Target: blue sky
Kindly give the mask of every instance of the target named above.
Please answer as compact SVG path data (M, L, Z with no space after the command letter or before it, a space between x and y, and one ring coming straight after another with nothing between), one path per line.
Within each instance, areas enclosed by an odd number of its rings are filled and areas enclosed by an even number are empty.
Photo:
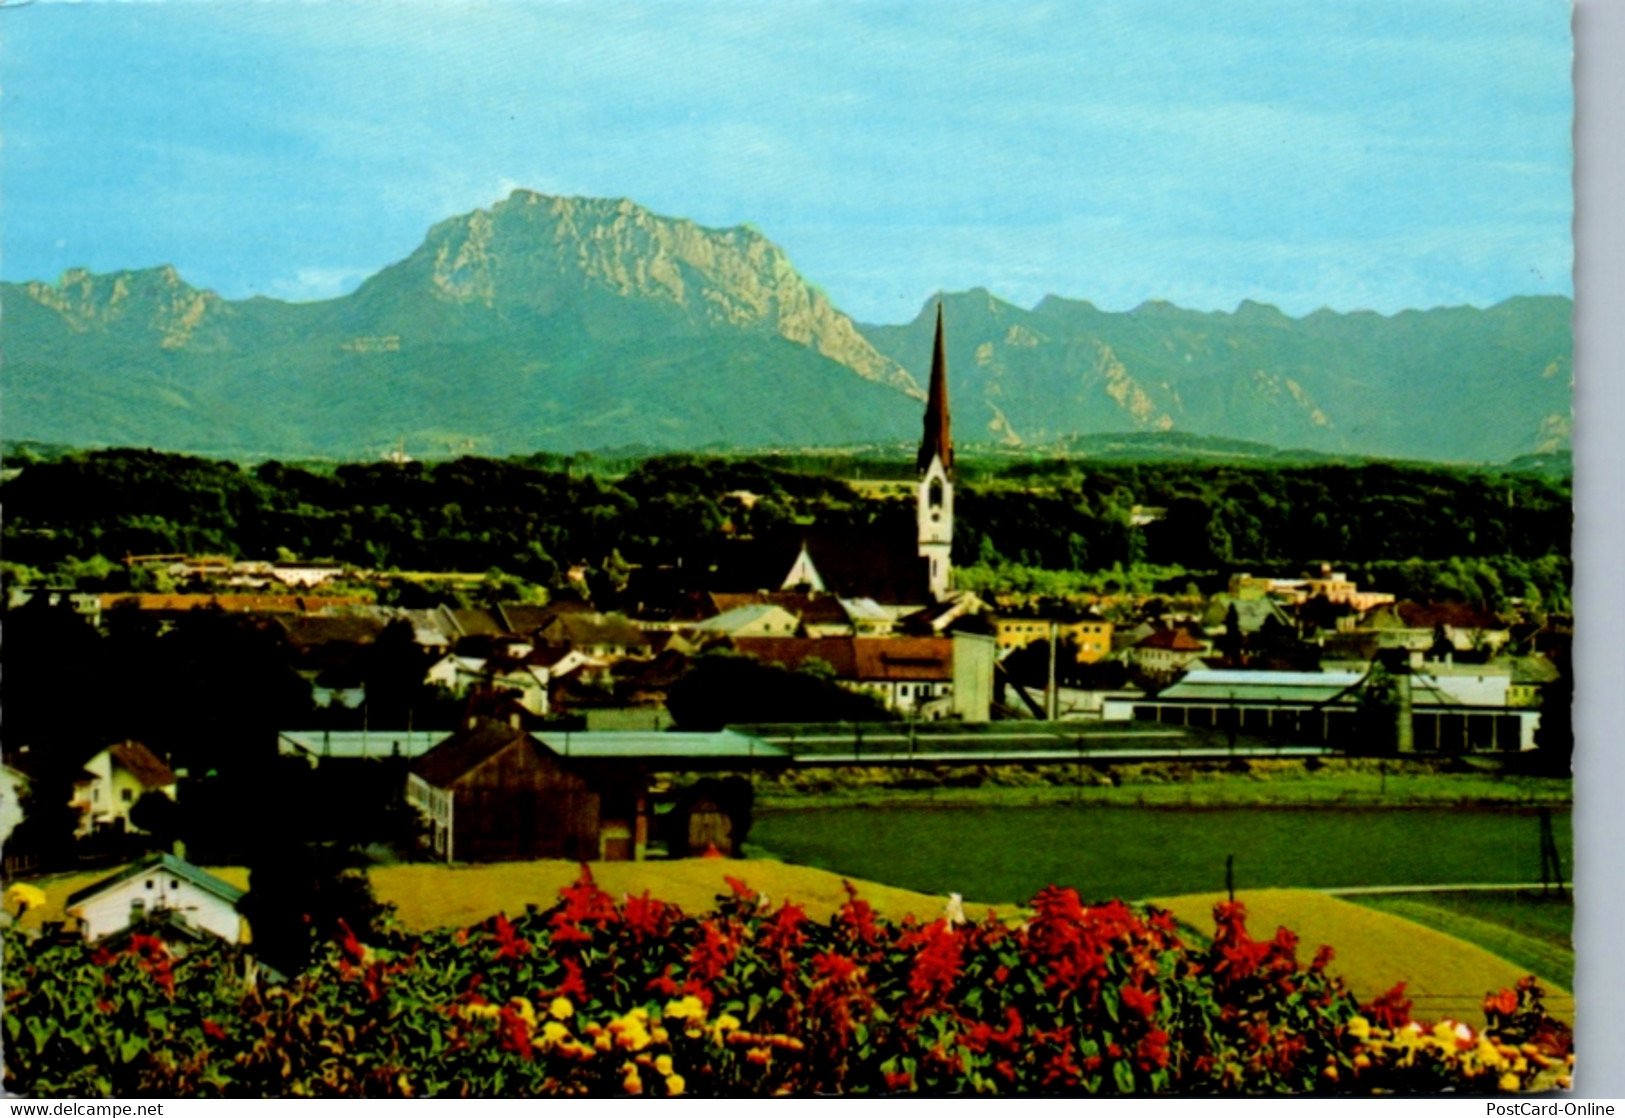
M0 8L1 272L7 279L53 279L69 266L104 271L173 263L187 280L230 297L330 298L413 250L434 222L492 203L517 186L557 194L628 197L658 212L723 227L748 222L785 248L800 271L862 322L907 321L933 292L981 286L1024 306L1050 292L1124 310L1152 298L1227 311L1248 297L1292 312L1490 304L1516 294L1571 293L1570 13L1565 0L1234 0L1028 3L911 2L371 3L306 0L37 3Z

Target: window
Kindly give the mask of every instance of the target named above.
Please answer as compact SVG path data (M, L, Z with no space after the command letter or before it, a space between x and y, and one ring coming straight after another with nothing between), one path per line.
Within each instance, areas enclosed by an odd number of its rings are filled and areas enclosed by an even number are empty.
M943 485L940 478L932 478L928 488L928 504L933 510L940 509L943 503Z
M153 879L147 879L145 883L145 888L150 890L154 888L154 883Z
M131 789L126 788L126 789L121 790L121 801L127 804L132 802L133 798L133 793Z

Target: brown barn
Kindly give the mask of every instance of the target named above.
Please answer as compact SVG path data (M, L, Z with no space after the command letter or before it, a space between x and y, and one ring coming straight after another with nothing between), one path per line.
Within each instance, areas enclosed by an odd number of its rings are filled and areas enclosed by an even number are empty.
M578 733L553 736L546 742L502 720L477 718L410 764L406 798L430 823L434 850L447 860L470 862L541 859L632 860L645 857L651 813L647 773L783 764L788 755L774 746L740 734Z

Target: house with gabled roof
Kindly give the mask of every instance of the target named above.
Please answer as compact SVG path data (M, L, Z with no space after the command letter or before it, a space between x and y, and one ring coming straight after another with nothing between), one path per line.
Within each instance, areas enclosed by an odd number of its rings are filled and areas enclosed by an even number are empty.
M953 695L955 642L951 637L831 638L812 639L768 637L757 638L741 637L731 642L738 652L753 659L799 671L815 660L832 668L836 682L850 690L874 695L893 711L918 714L929 704Z
M84 837L99 829L116 828L139 830L130 823L130 811L143 795L149 792L157 792L173 800L176 796L177 777L166 764L144 745L135 741L126 741L101 750L85 763L83 771L75 781L70 805L82 813L75 836Z
M150 920L159 919L185 930L212 934L234 944L247 941L247 925L237 909L246 892L170 853L155 853L100 881L69 895L65 907L68 915L78 921L81 933L88 942L100 940Z
M1200 640L1184 627L1178 625L1167 628L1157 629L1134 645L1132 655L1134 666L1147 675L1154 677L1169 677L1189 667L1213 650L1211 642Z

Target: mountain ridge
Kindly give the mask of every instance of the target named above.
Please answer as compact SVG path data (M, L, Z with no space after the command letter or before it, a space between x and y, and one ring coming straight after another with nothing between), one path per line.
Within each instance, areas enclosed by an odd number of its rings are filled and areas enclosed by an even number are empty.
M171 265L101 274L71 268L55 282L0 283L5 309L6 438L89 444L132 442L185 450L206 445L272 453L375 453L404 437L442 451L517 452L642 443L679 450L704 445L832 445L917 437L935 302L946 307L958 439L1041 446L1090 432L1178 430L1327 452L1483 460L1564 449L1569 438L1572 302L1563 296L1514 296L1491 307L1344 313L1322 309L1298 318L1249 298L1231 312L1190 310L1154 299L1129 312L1102 311L1090 301L1049 294L1026 310L981 288L930 297L912 322L884 327L856 323L795 269L784 250L749 225L717 229L655 214L626 199L559 198L519 189L490 207L435 222L416 249L343 296L307 302L227 298L187 283ZM1454 413L1471 422L1443 433L1431 417Z

